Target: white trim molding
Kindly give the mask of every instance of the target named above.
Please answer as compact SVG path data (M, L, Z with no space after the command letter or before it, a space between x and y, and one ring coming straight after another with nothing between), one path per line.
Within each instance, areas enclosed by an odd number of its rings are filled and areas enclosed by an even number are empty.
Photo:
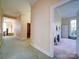
M76 48L77 52L78 59L79 59L79 9L77 12L77 17L76 15L77 21L77 39L76 43L78 44L76 46L77 50Z
M50 57L50 53L43 49L34 44L31 44L31 46L43 53Z

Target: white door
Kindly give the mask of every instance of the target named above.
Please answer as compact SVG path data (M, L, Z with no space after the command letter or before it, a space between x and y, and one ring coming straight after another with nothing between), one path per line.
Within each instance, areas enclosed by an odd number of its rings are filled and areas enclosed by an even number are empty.
M77 13L77 45L76 43L77 47L77 53L79 58L79 10Z

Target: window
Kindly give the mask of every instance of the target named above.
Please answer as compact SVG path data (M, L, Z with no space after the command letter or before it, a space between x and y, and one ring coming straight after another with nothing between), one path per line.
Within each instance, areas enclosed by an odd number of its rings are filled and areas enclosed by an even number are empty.
M70 37L76 37L76 18L75 20L71 20L70 23Z

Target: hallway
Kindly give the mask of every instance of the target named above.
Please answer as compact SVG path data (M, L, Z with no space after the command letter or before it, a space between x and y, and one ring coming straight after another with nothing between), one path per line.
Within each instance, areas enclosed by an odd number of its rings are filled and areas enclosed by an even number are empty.
M50 58L42 53L38 51L29 45L29 39L26 41L21 41L13 37L4 37L4 40L3 44L0 55L0 59L53 59L51 58Z

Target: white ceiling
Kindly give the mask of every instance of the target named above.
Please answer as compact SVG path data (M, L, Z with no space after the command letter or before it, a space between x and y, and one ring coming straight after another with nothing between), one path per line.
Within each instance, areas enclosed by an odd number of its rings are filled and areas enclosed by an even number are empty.
M76 14L79 9L79 0L75 0L73 1L68 3L61 6L57 8L56 9L59 14L63 17L69 17L76 16Z
M2 0L2 6L4 13L5 14L13 16L15 16L20 13L23 13L30 12L31 8L31 5L35 3L37 1L35 0Z
M31 5L32 5L38 0L2 0L2 6L4 13L5 14L13 16L17 16L17 14L26 13L27 12L28 14L31 10ZM79 0L77 1L75 1L68 4L66 4L58 8L57 7L57 12L59 12L59 14L63 17L73 16L77 13L75 12L79 9L78 5L79 7ZM60 0L62 1L64 0ZM65 12L64 13L64 11L65 11Z
M28 0L28 2L31 4L29 5L33 5L37 0Z

